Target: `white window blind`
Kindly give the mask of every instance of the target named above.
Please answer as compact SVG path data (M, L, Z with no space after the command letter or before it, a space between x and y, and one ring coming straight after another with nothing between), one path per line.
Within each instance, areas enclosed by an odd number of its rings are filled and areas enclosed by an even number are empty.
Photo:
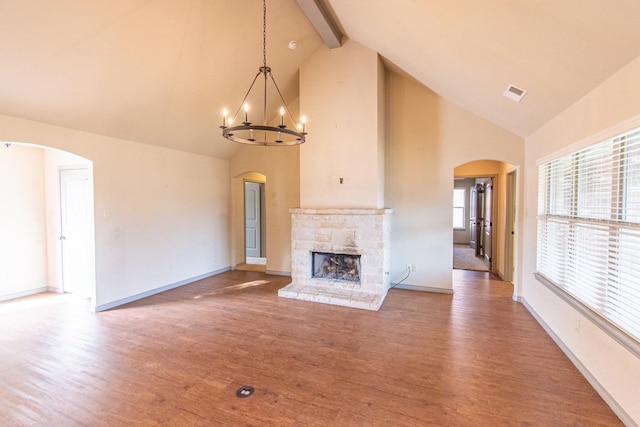
M640 128L624 134L543 164L539 166L538 233L537 272L640 342Z

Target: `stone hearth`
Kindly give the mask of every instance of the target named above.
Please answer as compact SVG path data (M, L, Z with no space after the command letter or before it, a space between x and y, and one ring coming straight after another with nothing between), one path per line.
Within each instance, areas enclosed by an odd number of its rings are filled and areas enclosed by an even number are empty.
M279 290L278 295L283 297L378 311L389 289L390 227L390 209L318 209L296 208L290 210L292 217L292 283ZM359 280L340 280L332 278L313 277L312 256L313 252L329 254L360 256Z

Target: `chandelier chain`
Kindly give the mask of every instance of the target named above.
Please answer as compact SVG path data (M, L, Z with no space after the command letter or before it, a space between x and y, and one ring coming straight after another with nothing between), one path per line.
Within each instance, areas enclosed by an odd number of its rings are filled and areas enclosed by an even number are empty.
M267 64L266 59L266 0L263 0L263 65L266 69Z

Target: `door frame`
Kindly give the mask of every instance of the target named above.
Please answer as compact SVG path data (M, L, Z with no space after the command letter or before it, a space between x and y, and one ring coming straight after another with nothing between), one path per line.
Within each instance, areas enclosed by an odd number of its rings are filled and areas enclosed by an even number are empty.
M259 199L260 231L260 257L266 258L266 215L265 192L266 183L258 180L243 178L243 205L244 243L244 252L245 262L247 257L246 238L246 183L254 183L259 185L260 201Z
M475 174L471 175L454 175L454 178L477 179L484 179L488 178L492 179L492 183L493 187L491 201L491 215L492 223L496 225L501 214L498 210L498 199L496 191L496 188L500 188L499 176L496 174L480 174L478 175ZM492 225L491 240L491 253L490 255L491 259L489 271L491 273L497 273L496 251L497 251L497 233L494 227ZM476 246L479 244L476 241Z
M95 300L95 237L93 187L93 169L88 165L66 165L58 167L58 197L59 203L58 207L59 223L60 265L60 280L62 292L68 292L68 285L66 282L67 277L65 271L65 266L68 266L64 246L64 235L65 231L63 228L65 211L65 204L63 200L63 173L71 171L84 171L86 179L86 198L84 210L86 225L86 238L84 250L87 254L88 283L84 287L86 294L82 294L81 296L89 297Z
M504 246L505 250L504 257L504 275L503 280L513 283L515 272L516 229L517 229L517 202L516 198L517 194L517 177L518 170L515 168L506 172L505 195L506 206L505 231L505 241Z

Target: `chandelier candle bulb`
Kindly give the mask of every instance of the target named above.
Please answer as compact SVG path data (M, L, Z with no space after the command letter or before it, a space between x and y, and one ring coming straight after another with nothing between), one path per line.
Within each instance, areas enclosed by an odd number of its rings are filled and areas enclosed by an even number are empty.
M226 122L228 114L228 112L226 108L224 108L222 112L223 116L222 126L225 127L226 127Z
M284 114L285 112L284 107L280 107L281 122L281 126L285 127L284 126Z
M248 119L248 115L249 107L248 103L245 102L244 106L245 116L245 122L248 123L249 123Z

